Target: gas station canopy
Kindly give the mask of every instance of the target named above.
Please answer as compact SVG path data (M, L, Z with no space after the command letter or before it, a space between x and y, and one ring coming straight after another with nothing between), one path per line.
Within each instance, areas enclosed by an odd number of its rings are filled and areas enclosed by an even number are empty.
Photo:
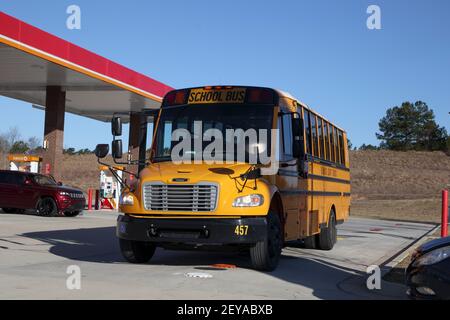
M113 113L120 112L139 111L144 108L158 109L163 96L173 88L127 68L89 51L30 25L0 11L0 95L24 101L45 108L47 87L60 87L66 94L65 111L98 120L109 121Z

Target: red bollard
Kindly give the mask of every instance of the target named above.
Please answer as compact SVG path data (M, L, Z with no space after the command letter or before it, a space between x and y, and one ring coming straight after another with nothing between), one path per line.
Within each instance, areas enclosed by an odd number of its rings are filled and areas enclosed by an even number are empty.
M92 189L88 189L88 210L91 211L92 209L92 197L93 191Z
M447 237L448 235L448 190L443 190L442 193L442 216L441 233L441 237Z

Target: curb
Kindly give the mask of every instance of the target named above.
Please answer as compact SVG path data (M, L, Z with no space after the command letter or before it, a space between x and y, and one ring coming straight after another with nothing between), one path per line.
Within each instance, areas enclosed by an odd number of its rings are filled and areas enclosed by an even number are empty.
M410 244L404 249L392 256L392 258L390 261L389 259L380 265L381 273L382 278L400 263L407 257L418 247L424 243L430 240L429 236L437 231L441 226L437 224L436 226L416 240Z

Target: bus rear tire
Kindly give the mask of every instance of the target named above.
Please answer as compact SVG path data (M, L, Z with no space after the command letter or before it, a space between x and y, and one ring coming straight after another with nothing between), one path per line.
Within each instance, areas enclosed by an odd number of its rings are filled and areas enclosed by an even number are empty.
M334 209L332 209L330 213L329 218L328 226L324 228L322 228L320 233L319 235L318 244L320 249L323 250L328 250L326 251L332 250L337 241L336 215Z
M313 235L308 237L307 237L303 239L304 244L304 248L307 249L316 249L317 247L317 241L318 243L317 235Z
M153 243L147 242L119 239L120 248L123 256L127 261L131 263L138 264L145 263L149 261L155 253L156 247Z
M250 255L253 268L257 270L269 272L275 270L279 262L283 245L282 232L282 228L279 216L275 213L270 213L267 217L267 236L265 240L256 243L250 250Z

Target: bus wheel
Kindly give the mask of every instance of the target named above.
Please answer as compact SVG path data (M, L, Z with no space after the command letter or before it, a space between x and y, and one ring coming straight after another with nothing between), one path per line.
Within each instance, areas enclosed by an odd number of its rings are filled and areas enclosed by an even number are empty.
M257 243L254 247L250 248L250 255L252 264L255 269L263 271L273 271L277 267L283 246L282 231L281 223L278 214L274 213L269 213L267 220L267 236L265 240Z
M120 248L123 256L128 262L137 264L142 263L146 263L151 259L154 254L156 247L153 243L147 242L119 239Z
M334 246L337 241L336 215L335 214L334 209L332 209L330 213L328 225L327 227L321 229L321 231L319 235L319 248L322 250L331 250Z
M307 249L316 249L317 247L317 235L313 235L308 237L307 237L303 239L304 244L304 248Z

